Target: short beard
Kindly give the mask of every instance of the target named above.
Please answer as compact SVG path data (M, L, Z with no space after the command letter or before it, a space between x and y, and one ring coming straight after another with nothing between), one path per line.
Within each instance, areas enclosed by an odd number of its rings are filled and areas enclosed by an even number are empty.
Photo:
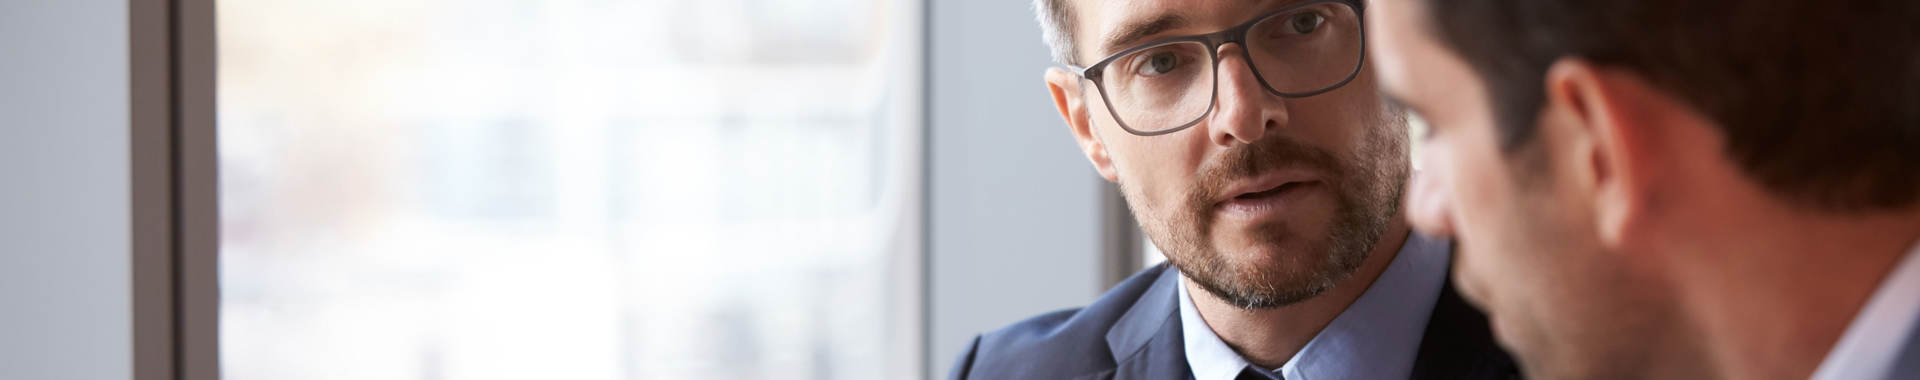
M1340 161L1331 153L1275 135L1221 156L1221 160L1204 171L1189 193L1189 199L1168 219L1161 219L1136 208L1135 213L1148 235L1187 278L1228 303L1243 309L1269 309L1293 304L1321 295L1352 275L1364 263L1397 214L1401 195L1409 173L1405 149L1406 135L1383 131L1371 134L1353 156ZM1295 265L1290 268L1256 267L1235 264L1208 241L1213 226L1213 199L1233 180L1252 177L1286 166L1305 166L1322 172L1336 199L1337 208L1320 242L1309 241L1289 247L1281 243L1310 237L1293 235L1276 222L1259 226L1253 239L1276 247L1301 249L1308 252L1279 252ZM1143 198L1123 182L1121 187L1130 205L1142 205ZM1299 258L1324 257L1317 262Z

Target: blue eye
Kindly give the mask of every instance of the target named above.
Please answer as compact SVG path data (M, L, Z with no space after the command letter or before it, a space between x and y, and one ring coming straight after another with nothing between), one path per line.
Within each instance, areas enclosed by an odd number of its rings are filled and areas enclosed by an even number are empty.
M1141 62L1136 70L1136 73L1144 76L1155 76L1165 74L1171 72L1179 67L1182 63L1177 55L1171 52L1158 52L1144 56L1145 62Z

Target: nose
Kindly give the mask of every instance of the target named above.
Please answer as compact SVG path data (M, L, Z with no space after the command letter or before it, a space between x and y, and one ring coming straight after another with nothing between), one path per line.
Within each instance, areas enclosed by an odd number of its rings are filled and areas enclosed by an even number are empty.
M1217 81L1215 109L1208 121L1210 137L1215 144L1226 147L1236 144L1249 144L1263 138L1265 134L1286 125L1289 116L1283 99L1267 91L1255 75L1243 46L1237 43L1221 45L1216 53L1219 58L1216 69Z
M1404 209L1410 226L1425 235L1436 237L1452 237L1454 231L1449 178L1439 170L1430 170L1417 171L1411 178L1405 196ZM1422 159L1432 164L1433 155L1423 152Z

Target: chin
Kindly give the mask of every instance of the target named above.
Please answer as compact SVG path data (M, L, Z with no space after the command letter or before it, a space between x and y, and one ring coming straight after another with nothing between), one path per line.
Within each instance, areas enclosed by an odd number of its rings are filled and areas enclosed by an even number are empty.
M1297 250L1288 249L1275 245L1256 244L1250 244L1216 245L1216 252L1229 264L1239 271L1252 268L1264 268L1297 264L1302 259L1295 257Z
M1265 243L1258 243L1238 245L1218 250L1227 256L1227 262L1233 266L1234 271L1247 274L1260 273L1267 275L1281 275L1287 277L1297 277L1311 274L1327 265L1329 258L1325 249L1313 247L1297 240Z

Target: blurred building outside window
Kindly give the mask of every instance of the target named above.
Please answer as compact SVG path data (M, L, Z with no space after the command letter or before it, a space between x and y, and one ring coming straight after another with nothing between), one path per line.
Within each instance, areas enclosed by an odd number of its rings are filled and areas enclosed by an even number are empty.
M886 379L918 377L921 370L919 3L900 0L218 0L218 96L222 223L220 359L225 380L383 379Z

